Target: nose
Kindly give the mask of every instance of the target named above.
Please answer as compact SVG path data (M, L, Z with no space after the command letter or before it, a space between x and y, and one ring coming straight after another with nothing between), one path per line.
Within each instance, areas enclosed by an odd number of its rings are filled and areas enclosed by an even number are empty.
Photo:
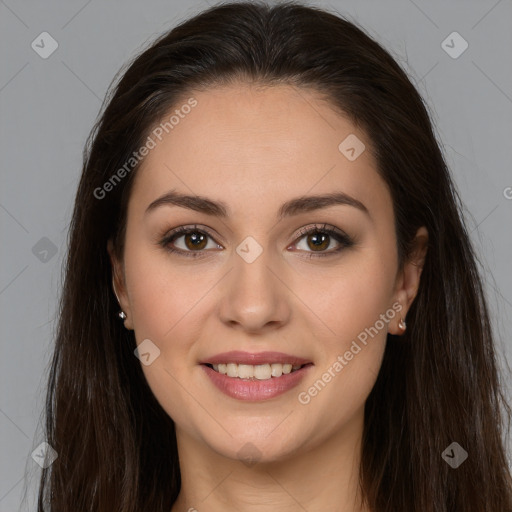
M267 256L268 251L263 251L255 260L249 263L237 254L233 254L233 267L224 281L219 311L219 315L222 321L230 327L246 332L257 333L280 328L289 321L291 314L289 299L291 292L285 283L283 273L272 267Z

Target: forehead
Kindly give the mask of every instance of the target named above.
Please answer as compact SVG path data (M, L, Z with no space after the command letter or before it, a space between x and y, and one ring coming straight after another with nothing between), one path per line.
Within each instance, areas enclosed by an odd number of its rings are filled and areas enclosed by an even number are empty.
M341 115L315 91L288 85L281 85L264 87L245 84L239 84L192 92L174 106L162 122L158 137L150 133L155 145L144 158L137 174L132 192L133 202L145 207L158 196L172 189L178 189L182 192L221 199L240 213L251 209L271 208L274 201L278 204L293 196L341 191L354 196L370 209L391 209L391 199L385 183L377 172L376 162L371 152L371 140L346 117ZM193 108L179 108L192 98L196 103ZM168 122L174 113L172 124Z

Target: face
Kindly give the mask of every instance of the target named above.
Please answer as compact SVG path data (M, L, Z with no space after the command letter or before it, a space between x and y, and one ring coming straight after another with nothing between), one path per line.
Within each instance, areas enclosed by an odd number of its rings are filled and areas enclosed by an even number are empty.
M113 260L121 306L127 314L126 327L134 330L137 343L149 354L142 368L155 397L175 422L178 435L189 438L217 455L238 459L250 445L261 461L281 460L298 451L307 451L337 435L361 430L364 404L378 374L388 333L402 334L399 325L415 295L420 272L414 264L398 270L392 199L385 183L379 176L367 137L314 92L283 85L264 88L240 84L190 94L198 103L159 139L144 160L135 179L128 207L125 249L122 261ZM193 196L187 201L169 194ZM306 199L329 195L331 200Z

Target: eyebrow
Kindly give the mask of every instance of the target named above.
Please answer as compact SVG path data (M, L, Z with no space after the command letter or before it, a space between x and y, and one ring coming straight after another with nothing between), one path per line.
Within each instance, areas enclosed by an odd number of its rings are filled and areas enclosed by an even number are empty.
M280 208L278 212L278 219L280 220L287 217L324 208L335 205L347 205L356 208L370 216L369 211L363 203L347 194L343 192L335 192L321 195L307 196L301 196L290 200L284 203ZM171 190L155 200L146 208L145 215L162 206L176 206L200 212L209 215L221 218L227 218L229 215L229 207L223 201L215 201L202 196L192 195L187 195Z

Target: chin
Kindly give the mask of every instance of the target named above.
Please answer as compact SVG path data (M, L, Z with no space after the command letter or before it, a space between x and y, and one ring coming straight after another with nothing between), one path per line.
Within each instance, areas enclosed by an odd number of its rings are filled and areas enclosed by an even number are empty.
M273 432L269 436L267 432L272 432L272 429L268 429L264 432L252 430L247 431L242 429L238 432L230 431L232 438L227 434L221 439L217 438L213 439L204 438L205 442L218 454L229 459L241 461L249 467L253 466L257 463L271 463L285 460L292 454L297 451L300 446L304 446L305 440L299 440L290 435L290 429L288 428L281 433Z

